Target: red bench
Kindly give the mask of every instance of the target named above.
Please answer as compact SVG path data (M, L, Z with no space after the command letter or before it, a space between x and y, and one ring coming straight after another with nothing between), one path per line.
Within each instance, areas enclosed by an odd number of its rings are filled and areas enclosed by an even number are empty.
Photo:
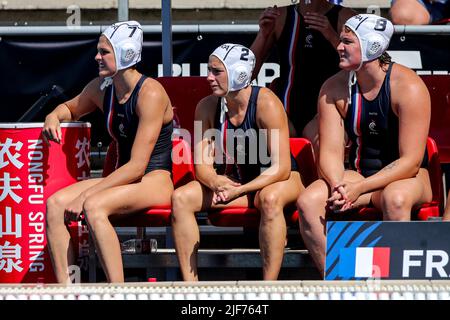
M208 217L212 225L219 226L224 226L228 227L239 226L257 228L259 225L260 215L257 209L253 207L232 207L230 208L210 211ZM312 146L310 142L303 138L290 138L290 144L291 152L294 156L296 160L302 176L303 183L306 186L317 179L317 174L313 156ZM286 208L285 215L287 225L295 225L298 220L298 211L294 208Z
M174 109L175 119L182 128L188 130L193 138L194 124L194 117L197 104L201 99L211 94L212 92L210 86L205 77L195 76L188 77L160 77L155 79L160 82L168 94Z
M431 98L431 119L429 136L435 140L439 150L439 155L441 163L450 163L450 75L421 75L422 80L424 81L429 91Z
M426 220L430 217L439 217L442 209L444 198L444 194L441 169L438 150L436 143L432 138L428 138L427 143L428 162L429 161L428 167L433 195L431 202L423 204L416 210L412 211L412 220ZM329 213L326 219L340 221L361 221L382 220L382 213L374 208L363 208L359 210L342 213Z
M157 227L170 226L171 204L169 203L164 206L153 207L143 212L128 215L114 216L110 217L111 221L115 227ZM173 145L172 158L173 162L172 169L172 178L175 189L176 188L194 180L194 171L190 146L187 142L181 139L174 139L172 143ZM110 145L107 157L105 161L105 166L108 168L112 167L111 165L113 157L109 157L111 151L114 147ZM105 169L105 174L107 173Z

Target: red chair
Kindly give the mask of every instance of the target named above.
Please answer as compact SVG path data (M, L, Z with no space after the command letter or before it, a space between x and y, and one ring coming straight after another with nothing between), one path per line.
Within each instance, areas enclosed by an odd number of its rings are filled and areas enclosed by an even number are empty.
M199 101L212 93L210 86L205 77L195 76L190 76L188 77L161 77L155 78L165 89L171 101L174 112L174 120L184 129L188 130L193 138L195 109ZM103 176L107 175L113 171L115 164L112 158L115 158L115 150L114 139L109 145L106 158L103 169Z
M428 89L431 97L431 114L430 131L429 136L435 140L439 149L439 155L441 163L450 163L450 75L421 75L421 77Z
M450 25L450 17L445 17L447 18L444 18L440 20L433 22L431 23L434 25Z
M216 226L233 227L238 226L254 228L259 227L260 215L257 209L253 207L232 207L224 209L210 211L208 217L211 224ZM317 173L314 161L312 145L307 139L301 138L290 138L290 143L291 153L294 155L302 176L302 180L305 186L317 179ZM297 223L298 219L298 213L294 206L293 208L286 208L285 215L287 225L293 225Z
M199 101L212 93L210 86L205 77L195 76L191 76L187 77L160 77L155 79L160 82L168 94L174 109L175 117L181 127L188 130L193 138L194 124L194 119L195 109Z
M171 225L171 203L163 206L156 206L144 211L133 214L120 216L114 215L110 216L110 221L114 227L137 227L136 237L141 239L145 238L145 227L166 227ZM172 178L175 188L179 187L188 182L194 180L194 170L191 151L189 143L185 140L176 138L172 140L172 158L173 162L172 169ZM107 154L105 159L103 172L105 176L114 169L116 158L115 144L114 141L109 145ZM89 282L96 282L96 263L94 242L89 236Z
M143 212L119 217L112 216L111 221L115 227L156 227L169 226L171 221L170 217L171 213L171 203L163 206L154 207ZM172 158L173 162L172 169L172 177L175 188L179 187L193 180L194 180L194 170L191 150L189 144L185 141L181 139L173 139L173 145ZM108 158L104 165L109 165Z
M432 202L422 204L419 209L412 211L412 220L426 220L430 217L436 217L440 216L444 199L444 195L441 169L438 150L436 143L430 136L427 141L428 164L428 168L432 190ZM361 221L382 220L382 213L374 208L363 208L357 211L352 211L345 213L330 213L327 215L327 219L337 221L335 220L344 221Z

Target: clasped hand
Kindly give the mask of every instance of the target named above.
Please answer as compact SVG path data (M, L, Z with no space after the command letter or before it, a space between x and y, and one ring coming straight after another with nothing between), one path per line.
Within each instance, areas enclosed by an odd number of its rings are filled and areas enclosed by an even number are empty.
M212 200L213 204L227 203L240 196L242 192L241 191L241 184L233 180L228 177L222 175L218 175L213 188L214 195Z
M327 205L330 210L338 212L342 212L354 208L354 204L361 194L361 189L360 184L356 182L351 182L345 181L336 185L335 185L331 191L331 196L327 200Z

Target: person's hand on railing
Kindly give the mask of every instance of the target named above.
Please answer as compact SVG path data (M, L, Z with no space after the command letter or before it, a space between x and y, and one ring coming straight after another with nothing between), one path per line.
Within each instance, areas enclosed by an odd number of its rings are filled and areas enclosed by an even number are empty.
M60 125L60 122L55 115L49 114L46 118L44 124L42 132L42 135L45 142L48 146L50 146L50 142L48 141L53 141L57 143L61 143L62 137L62 133Z

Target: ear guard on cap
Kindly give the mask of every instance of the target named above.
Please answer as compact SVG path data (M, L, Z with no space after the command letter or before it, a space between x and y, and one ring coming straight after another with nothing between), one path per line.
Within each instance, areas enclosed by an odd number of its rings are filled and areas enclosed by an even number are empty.
M135 46L135 44L128 41L125 41L125 42L118 45L118 48L119 46L121 51L120 54L121 65L126 65L131 61L138 55L140 54L140 49Z
M361 67L364 62L375 60L383 54L387 49L394 30L393 24L388 20L377 15L371 14L359 14L348 19L345 24L350 29L355 33L360 43L362 58L359 68Z
M228 92L236 91L247 87L250 83L252 74L256 60L255 56L251 50L239 44L223 44L214 50L212 54L222 61L227 71L228 77Z
M112 25L105 30L103 34L109 41L113 47L115 56L117 71L130 67L138 63L141 59L141 55L143 40L143 32L140 24L135 21L128 21L126 22L119 22Z
M230 78L231 78L231 87L232 89L237 88L244 87L248 85L251 78L251 74L252 70L250 69L248 65L244 65L240 63L234 63L236 64L232 65L230 69L232 70Z
M369 61L373 60L377 58L382 55L382 53L388 48L382 44L386 43L381 35L374 33L367 35L367 44L365 50L365 55L368 60Z

